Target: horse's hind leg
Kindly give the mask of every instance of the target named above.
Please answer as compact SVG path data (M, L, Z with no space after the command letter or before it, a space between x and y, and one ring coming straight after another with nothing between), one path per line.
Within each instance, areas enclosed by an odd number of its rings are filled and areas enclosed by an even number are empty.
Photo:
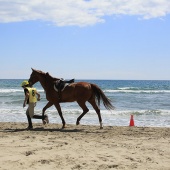
M103 128L101 115L100 110L95 101L95 99L92 99L88 101L93 107L96 112L98 116L100 125L100 129L102 129Z
M77 102L79 105L83 110L83 112L77 119L76 125L79 125L79 123L81 119L89 110L85 104L85 102L81 102L77 101Z

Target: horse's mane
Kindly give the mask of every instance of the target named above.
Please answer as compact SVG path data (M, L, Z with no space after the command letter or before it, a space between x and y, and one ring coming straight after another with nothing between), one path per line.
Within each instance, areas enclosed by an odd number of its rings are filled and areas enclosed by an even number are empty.
M46 75L45 74L47 73L42 72L44 71L32 69L34 71L38 73Z
M46 76L54 81L58 80L60 79L52 76L47 72L48 73L45 73Z
M58 80L60 79L52 76L47 72L46 73L40 70L37 70L33 69L34 71L40 74L42 74L46 76L48 78L49 78L54 81Z

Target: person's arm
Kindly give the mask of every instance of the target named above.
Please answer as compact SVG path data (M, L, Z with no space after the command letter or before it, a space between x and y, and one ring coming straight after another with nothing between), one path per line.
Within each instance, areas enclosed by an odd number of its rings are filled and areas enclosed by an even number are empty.
M29 97L29 93L27 92L26 91L25 99L23 105L23 107L25 107L27 103L27 101Z
M36 90L37 100L40 101L40 95Z

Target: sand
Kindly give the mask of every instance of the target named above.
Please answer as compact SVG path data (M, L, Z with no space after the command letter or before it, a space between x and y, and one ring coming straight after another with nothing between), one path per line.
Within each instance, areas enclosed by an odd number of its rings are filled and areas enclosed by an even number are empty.
M51 170L55 169L56 170L64 169L69 170L79 170L83 169L90 170L105 170L109 169L124 170L131 170L135 169L140 170L170 170L170 128L137 127L115 127L107 126L103 129L99 129L99 126L79 125L80 126L72 125L67 125L66 129L62 130L60 125L54 124L50 124L43 126L42 124L34 123L34 130L30 131L25 130L27 123L0 123L0 170Z

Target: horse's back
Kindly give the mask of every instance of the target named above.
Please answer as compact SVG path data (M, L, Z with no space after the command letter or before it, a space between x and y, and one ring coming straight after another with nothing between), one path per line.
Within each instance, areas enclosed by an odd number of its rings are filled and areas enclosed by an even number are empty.
M75 82L75 87L86 88L91 88L91 84L87 82L77 82L76 84Z
M86 82L74 82L76 83L72 83L68 85L65 89L70 91L74 91L74 92L78 90L79 91L86 91L91 89L91 84Z
M91 97L92 93L91 84L86 82L74 82L76 83L72 83L66 87L64 91L63 90L64 96L63 96L66 100L73 101L83 100L87 100Z

